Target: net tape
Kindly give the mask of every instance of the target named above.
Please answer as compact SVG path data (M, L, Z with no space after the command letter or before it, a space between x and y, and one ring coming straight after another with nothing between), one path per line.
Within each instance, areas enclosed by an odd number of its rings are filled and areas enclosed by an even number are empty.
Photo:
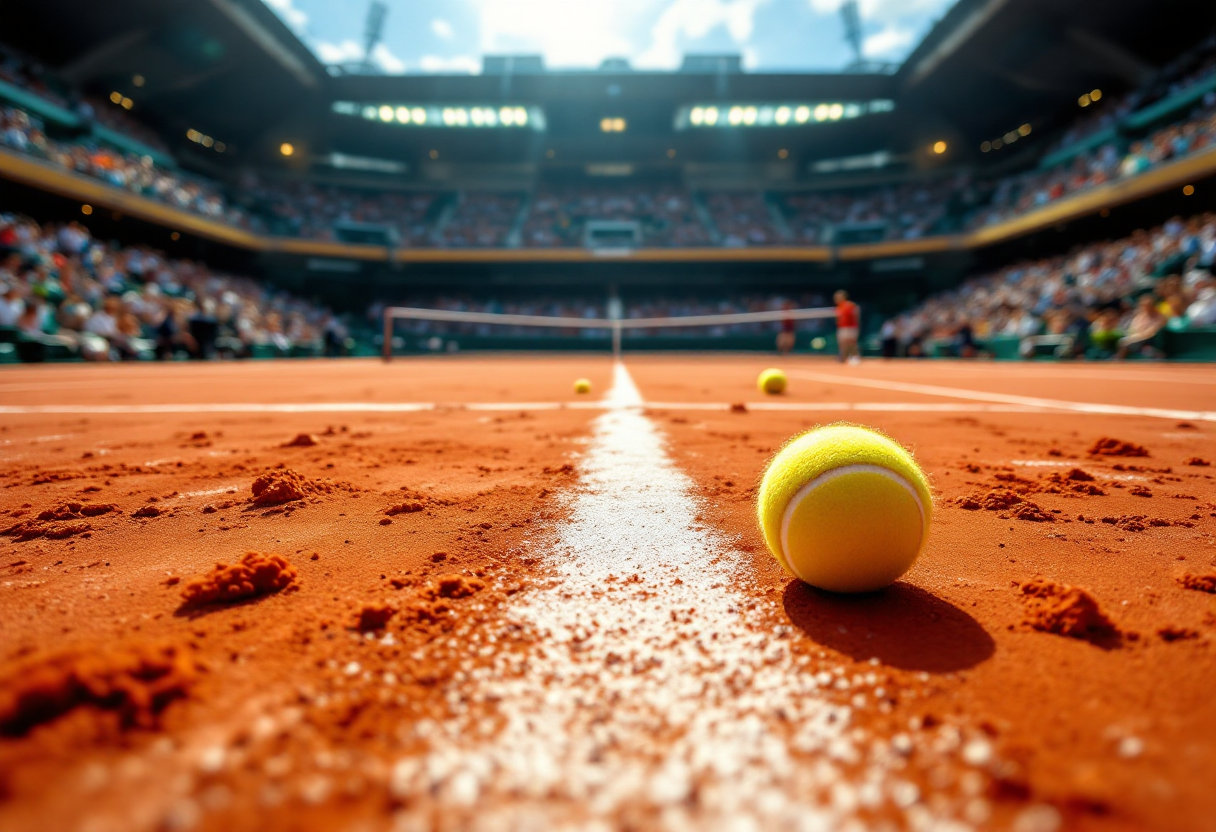
M777 322L788 320L798 321L831 318L835 315L835 308L811 308L738 313L640 318L601 318L545 316L455 311L405 307L390 307L385 310L386 323L397 319L468 323L566 328L624 329L661 328L688 326L720 326L751 323Z

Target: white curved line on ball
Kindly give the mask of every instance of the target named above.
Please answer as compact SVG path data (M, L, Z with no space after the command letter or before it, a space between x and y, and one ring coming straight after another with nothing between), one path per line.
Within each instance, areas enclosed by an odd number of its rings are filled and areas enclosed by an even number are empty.
M783 559L789 567L799 579L809 583L808 579L800 573L797 566L789 554L789 530L793 515L803 500L816 489L839 477L860 473L872 473L886 477L904 488L914 499L919 509L922 523L921 531L923 536L925 520L925 507L920 495L914 486L904 477L888 468L871 464L855 464L834 468L819 475L801 487L788 504L783 514L780 540Z

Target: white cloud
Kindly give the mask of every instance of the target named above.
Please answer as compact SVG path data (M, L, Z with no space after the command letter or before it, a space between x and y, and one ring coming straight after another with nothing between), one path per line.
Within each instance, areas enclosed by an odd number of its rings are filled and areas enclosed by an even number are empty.
M263 0L297 36L302 36L306 29L309 18L306 12L294 7L293 0Z
M428 55L422 57L419 62L419 66L422 71L435 74L476 74L480 73L482 66L481 62L478 58L466 55L447 57Z
M956 0L859 0L859 10L863 20L880 22L889 21L894 18L917 17L927 14L943 14ZM843 0L806 0L812 11L822 15L836 15L843 4Z
M680 40L702 38L719 26L725 26L729 35L736 45L743 46L753 34L755 11L769 0L674 0L662 13L651 31L651 44L635 61L640 68L673 69L679 65L682 55Z
M363 46L352 40L345 40L337 44L321 41L314 43L315 52L322 63L329 65L339 65L363 62L364 56ZM371 58L373 63L382 71L388 74L401 74L407 70L407 63L395 55L385 44L381 43L373 49Z
M887 26L880 31L865 38L863 45L863 53L868 58L882 58L902 54L905 49L912 44L916 34L910 29L893 26Z
M363 56L363 47L352 40L345 40L338 44L321 41L317 41L314 45L317 56L324 64L342 64L362 60Z
M385 44L382 43L375 46L372 52L372 59L374 63L378 65L381 70L388 74L401 74L405 72L407 67L406 62L395 56Z
M436 19L431 22L431 28L434 34L445 40L450 40L454 35L454 30L452 26L448 21L441 19Z
M654 7L651 0L492 0L480 0L480 46L483 53L496 54L540 53L551 67L597 67L607 57L631 57L639 19Z

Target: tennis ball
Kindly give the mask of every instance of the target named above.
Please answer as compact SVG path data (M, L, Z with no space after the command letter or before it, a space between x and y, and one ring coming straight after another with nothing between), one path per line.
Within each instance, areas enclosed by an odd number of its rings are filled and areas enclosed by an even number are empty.
M768 547L786 571L810 585L836 592L864 592L878 590L894 582L913 565L929 533L933 502L928 481L910 453L889 437L864 426L839 423L815 428L792 439L771 460L761 482L757 505L758 521Z
M575 381L574 388L575 393L581 395L590 393L592 388L591 383L588 379L583 378Z
M763 371L759 376L757 381L757 385L760 391L770 395L783 393L787 385L787 378L784 372L778 369L772 368Z

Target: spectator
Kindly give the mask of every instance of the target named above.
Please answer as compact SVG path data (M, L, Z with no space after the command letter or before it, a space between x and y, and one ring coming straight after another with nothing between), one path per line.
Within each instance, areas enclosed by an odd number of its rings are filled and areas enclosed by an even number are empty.
M1150 347L1150 343L1166 324L1166 318L1156 306L1151 294L1144 294L1139 299L1136 313L1132 319L1128 332L1118 343L1117 358L1124 359L1132 349L1138 349L1143 353L1158 357L1158 353Z

